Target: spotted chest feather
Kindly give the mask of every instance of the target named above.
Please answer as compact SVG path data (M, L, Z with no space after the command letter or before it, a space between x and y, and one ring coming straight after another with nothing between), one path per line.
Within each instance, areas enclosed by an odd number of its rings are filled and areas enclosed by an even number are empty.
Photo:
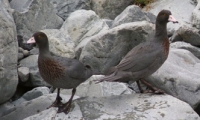
M50 59L43 59L45 60L40 60L38 61L38 65L40 73L44 80L48 82L49 81L53 81L51 80L56 81L58 79L62 78L64 75L65 68L55 61Z

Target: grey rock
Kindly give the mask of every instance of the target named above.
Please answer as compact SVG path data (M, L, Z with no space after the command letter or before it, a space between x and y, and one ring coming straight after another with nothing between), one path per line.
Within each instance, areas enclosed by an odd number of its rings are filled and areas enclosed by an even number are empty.
M148 13L148 14L144 12L140 9L141 8L135 5L130 5L132 6L129 6L120 14L114 19L112 27L115 27L121 24L126 23L140 21L147 21L153 23L155 23L156 19L156 16L152 14ZM147 17L150 16L151 18L151 19Z
M90 37L101 32L102 31L107 30L109 28L106 23L101 20L96 14L94 11L88 10L78 10L74 12L70 14L70 15L63 24L63 25L60 30L66 33L66 31L68 32L71 38L75 43L76 45L82 41L84 39L88 37Z
M63 22L62 18L56 15L56 10L51 3L47 0L14 0L10 2L12 8L16 10L15 11L13 14L15 21L18 35L21 35L26 41L31 37L34 32L44 29L47 29L60 28Z
M200 59L200 48L193 46L189 43L181 42L173 42L175 43L171 43L170 47L173 48L184 49L189 51L195 55L196 57Z
M54 6L57 10L57 15L64 19L65 20L70 14L71 13L77 10L84 9L89 10L90 8L91 1L89 0L49 0Z
M35 88L30 91L29 91L26 93L20 98L15 101L12 102L12 104L14 104L16 106L20 106L23 102L30 101L39 97L50 93L49 91L50 91L48 87L37 87Z
M38 55L39 53L39 49L35 47L29 51L30 53L30 55Z
M23 101L19 104L13 108L11 105L10 109L7 108L7 111L4 111L4 112L0 118L2 120L21 120L32 115L39 113L44 110L47 110L47 108L48 107L55 101L56 95L57 94L46 94L42 96L32 100L28 101ZM71 97L66 95L61 94L61 96L64 100L62 101L65 102ZM58 108L51 108L49 109L48 110L54 110ZM74 95L74 99L76 99L79 97L75 96ZM48 113L49 115L51 114L49 113ZM5 110L4 108L3 110ZM36 120L35 118L34 120ZM57 113L57 110L56 111Z
M112 25L113 23L113 20L107 19L101 19L108 25L109 29Z
M76 95L82 97L88 97L86 96L93 97L105 97L115 95L129 94L133 93L133 91L127 87L128 86L124 83L108 82L104 82L97 84L96 85L94 80L100 79L100 78L104 76L102 75L94 75L91 77L86 81L78 86L77 89ZM71 90L63 89L61 91L62 94L67 95L71 95Z
M190 52L186 50L180 49L171 49L168 58L164 64L162 65L160 69L151 76L145 79L149 82L159 88L163 90L167 93L188 103L194 108L200 103L200 80L199 82L200 74L200 60L197 58Z
M97 13L97 16L98 14L101 18L112 19L112 20L123 11L126 7L132 3L132 0L116 0L118 1L114 0L91 0L91 9Z
M0 96L1 94L0 100L0 104L4 103L5 102L11 98L14 94L15 93L18 82L17 68L18 52L18 46L16 38L16 28L12 15L12 11L7 0L1 0L0 3Z
M193 12L192 13L192 25L197 28L200 29L200 3L199 1Z
M29 51L27 50L23 50L22 52L25 57L29 56Z
M31 55L27 57L19 62L21 67L28 67L30 72L28 81L24 82L23 85L24 86L32 87L45 86L51 86L45 82L40 75L37 62L38 58L38 55Z
M83 48L81 53L80 56L80 61L81 61L86 64L91 66L94 70L101 72L104 72L109 68L118 64L122 58L122 57L126 55L128 51L129 51L135 46L142 42L146 41L148 37L152 35L154 31L153 24L152 24L148 22L144 21L142 22L136 22L123 24L119 26L103 32L91 37L87 39L87 43L85 47Z
M172 37L172 42L175 41L179 41L179 40L190 43L191 44L195 46L200 46L200 33L198 29L191 27L185 26L181 26L175 33Z
M158 96L154 95L154 96L147 94L130 94L132 95L110 96L112 97L95 98L93 97L78 99L74 101L71 110L67 115L63 113L57 114L57 108L53 108L46 110L43 111L37 114L24 119L25 120L42 120L40 119L49 120L53 119L56 120L77 120L81 119L88 120L101 120L105 119L114 120L200 120L200 118L187 103L181 101L169 95L160 95ZM37 105L35 99L31 104L27 105L27 109L31 111L32 104L35 104L36 109L38 107L38 103Z
M22 60L24 57L23 53L18 53L18 61Z
M144 11L147 11L152 13L157 16L157 14L161 11L159 10L166 9L171 11L173 16L177 19L179 23L177 24L169 23L167 29L168 27L168 31L174 31L178 29L179 27L185 25L190 26L192 25L191 16L192 18L192 13L196 5L191 2L191 0L183 0L185 1L181 0L156 0L156 1L146 7L143 8Z
M26 82L29 78L29 72L30 74L29 69L30 68L24 67L19 67L18 69L18 73L19 77L22 82Z

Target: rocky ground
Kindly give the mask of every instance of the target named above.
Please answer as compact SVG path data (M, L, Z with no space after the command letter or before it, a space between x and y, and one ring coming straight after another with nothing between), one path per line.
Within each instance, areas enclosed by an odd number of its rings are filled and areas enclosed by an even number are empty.
M0 120L49 120L53 119L58 120L95 120L93 119L101 120L105 119L116 120L200 120L200 31L200 10L199 12L200 2L193 0L158 0L148 5L142 9L133 4L133 0L42 0L0 0L0 96ZM114 83L104 82L96 85L93 81L103 76L101 75L94 75L89 79L78 87L70 113L66 115L63 113L57 114L57 108L46 109L55 99L56 91L48 84L43 81L39 73L37 65L38 49L34 46L25 44L35 31L42 31L46 33L49 39L51 54L67 57L76 58L85 64L89 65L98 72L104 73L108 68L118 64L121 59L125 56L127 52L137 45L150 39L147 39L154 34L156 14L163 9L168 9L179 22L179 24L168 23L168 33L171 42L170 47L170 51L168 59L160 69L146 79L150 83L166 92L164 95L140 94L135 83L126 84L124 83ZM71 94L71 90L61 90L63 102L67 101ZM144 90L147 87L143 86Z

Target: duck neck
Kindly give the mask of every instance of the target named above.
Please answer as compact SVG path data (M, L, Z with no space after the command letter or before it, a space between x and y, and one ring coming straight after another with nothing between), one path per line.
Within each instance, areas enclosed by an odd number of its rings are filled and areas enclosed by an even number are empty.
M158 37L167 38L167 23L163 24L162 22L162 24L158 23L156 23L156 30L155 37ZM161 38L161 40L162 40L162 39Z
M50 56L49 45L47 44L44 46L38 46L39 48L39 56L47 57Z

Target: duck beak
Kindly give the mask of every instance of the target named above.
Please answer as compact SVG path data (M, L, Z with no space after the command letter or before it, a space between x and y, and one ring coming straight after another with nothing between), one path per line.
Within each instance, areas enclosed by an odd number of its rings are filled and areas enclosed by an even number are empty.
M178 23L178 21L171 15L170 15L168 20L169 22Z
M28 44L35 43L35 40L33 36L32 38L30 38L27 42Z

